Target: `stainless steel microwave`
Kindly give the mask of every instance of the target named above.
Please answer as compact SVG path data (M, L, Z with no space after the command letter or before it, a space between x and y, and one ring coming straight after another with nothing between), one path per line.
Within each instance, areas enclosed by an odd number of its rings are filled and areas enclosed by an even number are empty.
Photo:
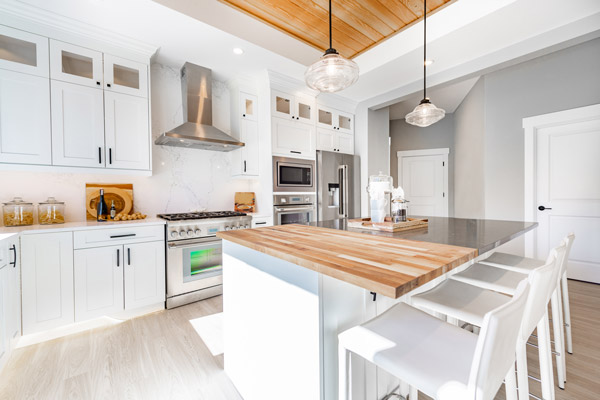
M273 157L273 192L316 192L315 177L315 160L310 160L298 159L282 157Z

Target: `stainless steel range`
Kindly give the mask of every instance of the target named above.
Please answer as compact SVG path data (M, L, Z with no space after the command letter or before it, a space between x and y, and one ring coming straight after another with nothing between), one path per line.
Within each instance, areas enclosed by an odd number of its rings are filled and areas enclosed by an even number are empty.
M167 251L167 296L166 307L169 309L193 302L222 294L222 241L215 236L218 231L224 231L250 228L252 217L238 212L225 211L223 212L207 212L172 214L161 214L157 216L167 220L166 229Z

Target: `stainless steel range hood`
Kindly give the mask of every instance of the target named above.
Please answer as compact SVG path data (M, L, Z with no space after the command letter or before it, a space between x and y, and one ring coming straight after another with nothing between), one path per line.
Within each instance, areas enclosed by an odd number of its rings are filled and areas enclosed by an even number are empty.
M211 70L186 62L181 70L181 77L183 101L183 115L187 118L187 122L161 135L155 140L155 144L217 151L231 151L244 146L243 143L218 129L212 125L212 75Z

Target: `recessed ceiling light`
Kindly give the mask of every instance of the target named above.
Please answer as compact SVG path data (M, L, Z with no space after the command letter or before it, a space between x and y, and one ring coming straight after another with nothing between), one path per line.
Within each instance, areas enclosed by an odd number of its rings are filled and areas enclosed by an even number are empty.
M233 48L233 53L237 55L240 55L244 53L244 50L240 48L236 47L237 48Z
M428 59L430 60L426 60L425 63L426 66L429 66L435 62L435 60L433 59Z

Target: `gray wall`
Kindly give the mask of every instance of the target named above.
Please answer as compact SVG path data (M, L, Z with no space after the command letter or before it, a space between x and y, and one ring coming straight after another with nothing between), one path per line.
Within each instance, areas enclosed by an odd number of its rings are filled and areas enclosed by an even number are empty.
M455 175L453 196L454 200L454 216L461 218L485 218L485 206L484 195L485 191L484 168L485 107L484 86L485 78L481 77L454 113L454 143L455 163L454 167Z
M429 149L438 148L449 148L450 150L448 161L449 163L448 178L449 202L448 207L450 217L454 215L454 199L453 195L454 189L454 166L455 162L454 157L454 114L447 114L445 118L435 124L425 128L417 127L406 123L404 119L390 120L390 135L391 139L390 156L390 174L394 179L394 185L398 186L398 168L397 151Z

